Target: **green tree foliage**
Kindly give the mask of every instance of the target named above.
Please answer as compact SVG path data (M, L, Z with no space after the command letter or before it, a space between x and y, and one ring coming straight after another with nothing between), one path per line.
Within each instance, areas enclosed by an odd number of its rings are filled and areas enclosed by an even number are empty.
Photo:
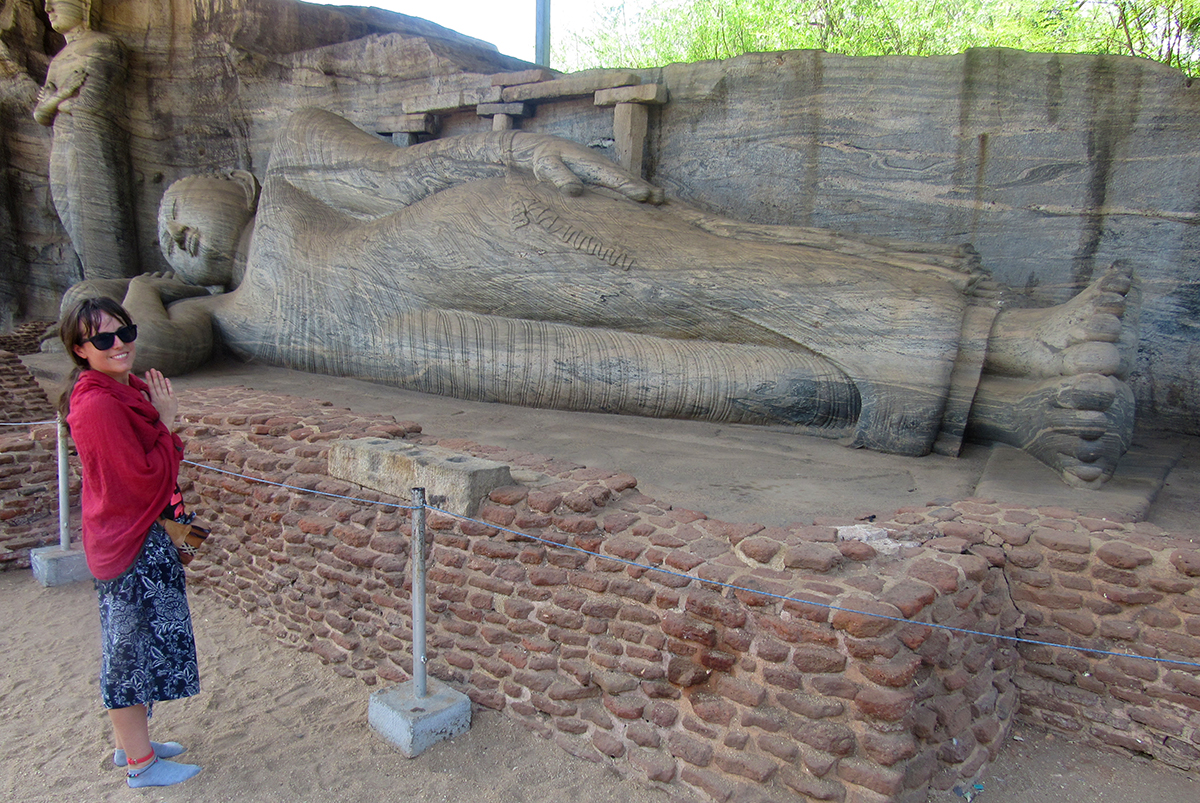
M555 43L554 63L571 70L599 67L652 67L670 63L729 58L747 52L810 48L850 55L946 55L974 47L1003 46L1033 51L1123 54L1154 59L1195 76L1200 70L1200 0L885 0L663 0L653 5L646 0L628 0L612 5L596 16L592 30L569 32Z

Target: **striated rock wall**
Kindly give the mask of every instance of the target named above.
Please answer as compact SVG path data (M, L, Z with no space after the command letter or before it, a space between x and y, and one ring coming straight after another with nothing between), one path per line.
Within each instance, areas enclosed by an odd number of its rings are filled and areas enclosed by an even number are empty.
M129 52L128 119L121 123L128 128L140 259L144 270L165 270L155 231L158 204L165 186L177 178L203 170L242 168L262 173L277 124L293 109L307 105L323 106L368 127L381 115L397 115L406 98L459 89L464 71L474 76L470 84L490 87L486 75L527 65L497 52L493 46L419 19L373 9L319 6L285 0L170 0L166 2L105 2L101 29L121 41ZM0 304L5 288L12 287L11 313L17 319L55 314L63 290L81 278L77 261L51 204L48 181L50 135L30 117L49 59L62 45L62 37L50 30L39 0L6 0L0 42L0 136L7 147L6 172L11 188L5 199L16 244L12 275L0 275ZM4 230L0 228L0 259L5 259Z

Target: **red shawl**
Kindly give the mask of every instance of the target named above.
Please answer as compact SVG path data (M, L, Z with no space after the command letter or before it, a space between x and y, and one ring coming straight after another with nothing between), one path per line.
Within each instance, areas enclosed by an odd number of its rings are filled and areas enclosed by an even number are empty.
M149 386L132 374L127 386L98 371L84 369L73 391L67 421L82 464L82 525L84 549L90 571L99 580L115 579L134 563L152 523L159 517L175 489L183 448L181 440L167 429L147 395Z

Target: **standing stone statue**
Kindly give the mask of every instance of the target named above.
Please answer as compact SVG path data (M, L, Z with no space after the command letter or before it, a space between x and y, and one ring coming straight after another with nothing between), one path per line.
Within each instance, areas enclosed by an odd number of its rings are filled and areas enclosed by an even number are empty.
M509 131L449 138L402 149L384 143L328 112L310 109L294 113L275 143L262 186L244 171L184 178L169 187L160 205L159 242L178 276L144 275L128 281L84 282L63 301L101 292L122 299L140 326L139 357L171 374L205 362L218 341L243 357L306 371L363 378L429 393L538 407L779 425L895 454L955 453L964 433L1021 447L1048 464L1073 486L1097 487L1111 476L1133 430L1133 398L1122 378L1129 365L1119 345L1131 276L1114 269L1066 304L1042 309L1003 308L969 249L855 239L798 227L752 226L663 201L661 192L578 144L545 135ZM206 296L197 285L229 288Z
M36 122L53 128L49 173L54 206L80 260L84 278L110 278L138 274L137 240L132 206L124 88L126 65L124 48L118 40L95 29L99 21L101 0L46 0L46 10L53 28L65 36L67 43L50 63L46 82L38 96L33 114Z

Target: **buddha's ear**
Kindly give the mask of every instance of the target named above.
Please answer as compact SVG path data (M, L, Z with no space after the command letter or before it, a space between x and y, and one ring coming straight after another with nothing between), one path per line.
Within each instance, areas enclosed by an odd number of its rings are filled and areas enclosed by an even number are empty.
M251 211L256 210L257 206L260 188L259 182L251 172L239 169L235 169L228 172L228 177L240 185L245 193L247 202L247 208Z

